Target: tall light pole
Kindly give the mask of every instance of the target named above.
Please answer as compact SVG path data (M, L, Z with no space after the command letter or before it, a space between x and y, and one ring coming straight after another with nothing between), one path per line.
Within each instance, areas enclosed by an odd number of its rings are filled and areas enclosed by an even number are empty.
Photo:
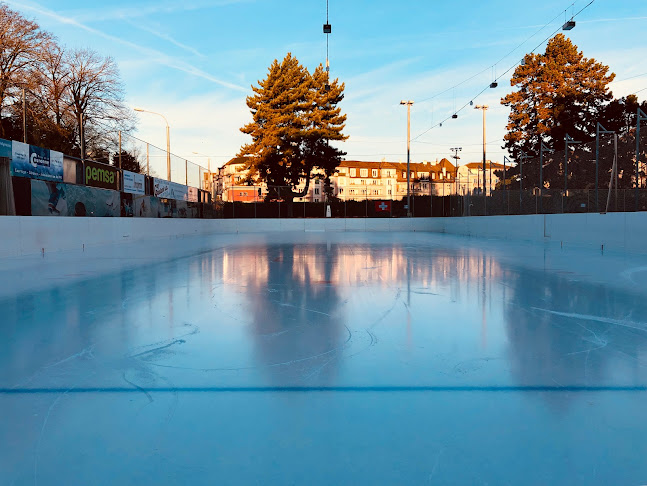
M407 106L407 217L411 217L410 194L410 110L414 102L410 100L405 102L404 100L399 103Z
M474 109L482 110L483 114L483 185L484 207L484 214L487 215L487 203L486 180L486 112L489 108L488 105L476 105Z
M457 196L459 191L457 179L458 179L458 164L459 166L458 160L460 159L460 155L459 157L457 152L462 151L462 147L454 147L449 149L454 152L454 155L451 157L455 159L456 164L455 175L456 188L456 192Z
M134 108L135 111L157 115L163 118L166 124L166 133L167 155L167 180L171 182L171 169L170 146L170 128L167 120L165 116L159 113L147 110L140 108Z

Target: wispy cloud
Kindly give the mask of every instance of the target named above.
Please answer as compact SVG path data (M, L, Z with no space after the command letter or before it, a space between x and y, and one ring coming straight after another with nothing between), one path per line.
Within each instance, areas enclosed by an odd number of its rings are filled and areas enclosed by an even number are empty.
M124 6L67 11L65 15L78 21L86 23L102 22L129 18L130 19L146 17L157 14L174 14L180 12L194 11L242 3L247 3L254 0L205 0L201 1L191 1L187 2L175 1L157 2L141 5Z
M206 57L206 56L194 48L178 41L162 31L162 29L149 26L145 25L140 22L135 22L129 19L124 19L126 23L138 29L153 35L170 43L178 47L199 57Z
M246 92L247 89L233 83L224 81L213 75L183 60L172 57L162 52L156 50L124 39L107 33L89 26L73 18L69 17L48 9L36 3L29 3L9 0L7 3L13 7L34 12L48 17L63 24L70 25L106 39L126 46L143 54L152 57L157 63L173 69L205 79L219 85L233 90Z

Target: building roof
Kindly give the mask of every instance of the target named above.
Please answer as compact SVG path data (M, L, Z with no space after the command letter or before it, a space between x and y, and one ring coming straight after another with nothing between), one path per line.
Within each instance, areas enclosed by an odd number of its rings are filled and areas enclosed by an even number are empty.
M225 163L223 167L226 166L232 165L247 164L249 160L249 157L245 156L241 157L235 157Z
M496 162L487 161L486 164L486 168L489 169L499 170L504 168L504 165ZM471 169L480 169L484 166L482 162L471 162L473 163L463 164L467 167Z

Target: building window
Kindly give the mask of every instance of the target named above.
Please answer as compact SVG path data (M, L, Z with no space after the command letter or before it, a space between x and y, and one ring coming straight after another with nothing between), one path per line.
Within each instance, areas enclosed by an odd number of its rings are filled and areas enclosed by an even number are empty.
M403 171L402 174L402 178L406 178L407 177L406 172L407 171Z
M378 180L377 179L373 179L372 181L373 185L377 185L378 184Z
M390 189L388 189L388 195L392 195L392 190Z
M368 175L368 169L363 168L361 169L360 170L360 176L363 177L367 177Z
M415 173L413 172L411 172L411 179L414 179L415 177Z
M372 176L373 178L377 178L378 176L378 169L372 169Z
M339 188L339 194L343 194L344 190L343 188Z
M432 176L432 180L434 180L436 177L435 178L436 174L434 173L432 173L431 176Z
M315 188L314 190L314 194L317 195L319 195L319 188Z
M425 189L427 189L427 184L422 184L422 188Z
M356 177L356 169L354 168L350 168L350 176L352 177Z
M345 185L346 183L346 179L344 178L339 178L338 180L339 185Z
M362 179L361 181L361 185L365 185L366 184L366 180Z
M390 179L387 180L387 185L391 186L392 184L392 180Z
M319 201L318 197L317 199L316 197L314 200L315 203L318 203Z

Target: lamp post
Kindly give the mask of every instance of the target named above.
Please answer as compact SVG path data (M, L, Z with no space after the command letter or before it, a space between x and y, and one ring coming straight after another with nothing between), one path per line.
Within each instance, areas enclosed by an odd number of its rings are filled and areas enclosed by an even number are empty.
M198 155L203 157L207 157L207 165L208 163L207 172L210 174L209 177L212 181L213 179L211 175L210 162L210 156L203 154L199 152L193 151L192 154Z
M486 112L489 108L488 105L476 105L474 109L482 110L483 114L483 185L484 207L484 215L487 215L487 196L486 177L487 179L486 170Z
M410 194L410 114L411 106L415 103L410 100L405 102L404 100L399 103L407 106L407 217L411 217Z
M167 180L171 182L171 169L170 146L170 129L168 121L165 116L159 113L147 110L140 108L134 108L135 111L140 112L152 114L162 117L166 124L166 134L167 156Z
M462 147L455 147L449 149L454 152L454 155L451 157L454 158L456 162L455 174L456 192L457 196L459 194L458 173L459 162L460 156L458 156L458 152L462 151Z

